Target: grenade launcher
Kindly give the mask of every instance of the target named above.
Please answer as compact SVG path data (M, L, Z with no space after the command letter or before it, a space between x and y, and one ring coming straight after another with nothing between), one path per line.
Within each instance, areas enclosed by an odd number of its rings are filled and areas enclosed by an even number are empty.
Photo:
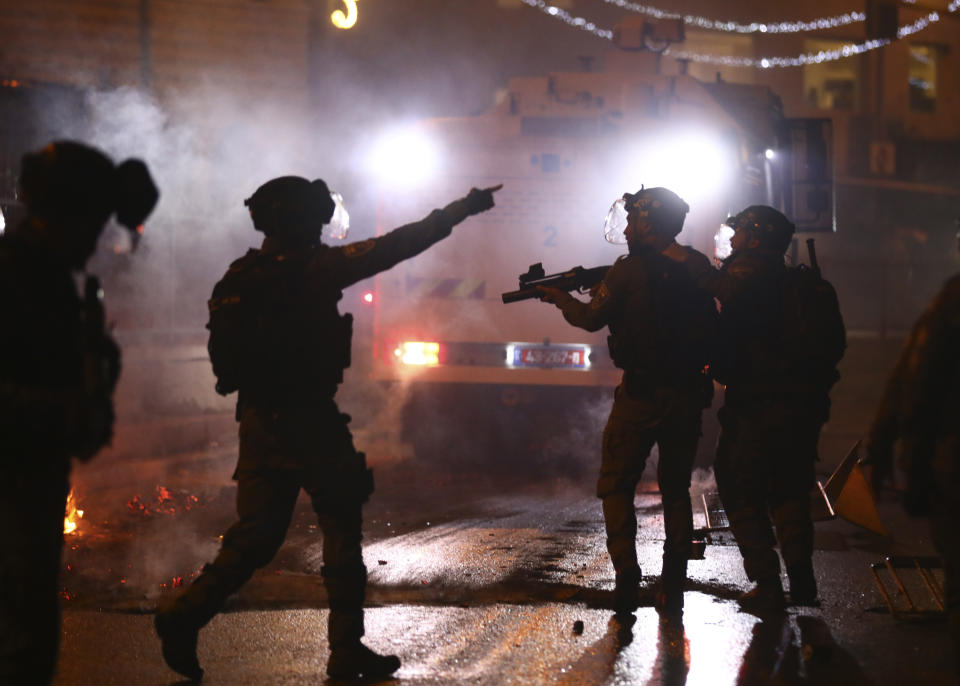
M536 289L539 285L569 291L576 290L580 293L584 293L601 281L609 269L610 265L596 267L588 269L578 266L557 274L546 275L541 262L530 266L527 272L519 276L519 290L502 293L502 303L507 304L540 297L540 292Z

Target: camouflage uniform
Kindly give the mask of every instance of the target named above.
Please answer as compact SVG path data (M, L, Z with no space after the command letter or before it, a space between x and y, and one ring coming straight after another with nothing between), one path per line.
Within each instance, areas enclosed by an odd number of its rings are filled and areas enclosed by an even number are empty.
M809 494L815 483L815 465L820 429L829 416L829 390L838 377L835 367L845 348L845 332L832 286L807 269L787 269L781 252L757 249L734 255L712 279L711 290L721 303L717 350L710 366L715 379L726 386L724 406L720 409L721 433L716 453L715 474L720 494L749 579L768 589L780 588L780 563L774 548L778 539L795 601L813 602L817 594L812 564L813 536ZM770 516L777 530L775 539Z
M696 285L697 275L710 269L707 258L691 248L685 248L682 262L648 249L617 259L587 304L568 295L557 303L569 323L592 332L609 325L611 355L616 365L625 371L603 434L601 465L596 492L603 505L608 549L618 579L640 579L636 547L637 520L634 505L635 490L654 444L659 448L657 478L663 502L665 537L663 556L664 592L681 601L692 536L692 516L689 490L692 467L700 434L702 411L709 403L713 387L703 372L716 311L711 296Z
M319 245L291 253L268 235L262 246L235 262L214 292L210 312L237 304L220 293L221 286L231 275L242 280L253 272L249 297L262 299L257 310L268 317L257 325L266 337L257 353L262 368L240 384L238 407L240 447L236 472L238 521L225 533L220 552L182 596L160 613L163 620L185 627L200 628L219 612L228 596L240 588L256 570L270 562L283 542L301 487L309 494L323 534L323 578L330 602L329 639L332 650L339 644L355 644L364 633L363 608L367 574L361 554L361 508L374 488L364 455L356 450L348 427L349 417L339 411L333 398L344 367L349 364L349 315L340 318L336 311L342 289L414 256L450 234L453 227L474 211L461 199L419 221L397 229L381 237L337 247Z
M0 343L0 536L4 542L0 548L0 684L46 684L52 679L59 643L58 580L62 550L65 504L69 489L70 457L82 454L88 458L110 435L98 431L96 441L85 427L83 306L69 269L53 262L44 249L27 233L0 237L0 320L4 325ZM112 407L109 395L101 399L104 420L112 423Z
M950 279L917 321L888 382L868 439L866 462L874 465L874 481L878 482L892 470L894 442L901 440L907 478L905 506L913 514L929 516L933 542L944 562L947 614L954 641L958 675L960 675L960 553L955 542L960 520L960 343L960 274Z

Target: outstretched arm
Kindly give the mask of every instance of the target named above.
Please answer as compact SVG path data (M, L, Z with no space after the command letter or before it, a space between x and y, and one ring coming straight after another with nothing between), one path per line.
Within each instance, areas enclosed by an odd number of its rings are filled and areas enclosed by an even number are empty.
M338 287L343 288L388 269L403 261L419 254L449 235L454 227L468 217L486 211L494 206L493 194L503 186L499 185L484 189L472 189L466 196L450 203L443 208L432 212L422 220L399 227L382 236L334 248L320 248L310 268L322 279L335 278Z

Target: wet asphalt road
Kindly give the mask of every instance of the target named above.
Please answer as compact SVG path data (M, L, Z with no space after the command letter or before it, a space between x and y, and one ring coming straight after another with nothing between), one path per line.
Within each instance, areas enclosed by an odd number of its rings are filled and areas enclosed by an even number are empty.
M840 521L818 524L816 562L823 607L790 609L786 615L763 619L737 611L735 596L748 587L736 548L725 538L707 547L706 559L691 562L683 623L661 623L651 604L659 568L662 521L656 493L641 493L636 500L641 526L637 549L648 577L642 606L630 617L617 619L609 608L614 577L605 552L600 504L584 488L557 488L548 493L525 490L469 498L462 492L430 514L420 498L369 505L364 556L369 570L367 643L378 650L397 653L403 662L396 684L685 684L689 685L762 684L953 684L946 627L942 620L921 618L907 623L890 618L868 567L886 552L930 552L923 523L904 519L892 504L882 506L894 535L892 543ZM307 684L324 683L326 599L319 577L320 542L306 509L300 507L287 544L272 565L258 574L201 634L199 655L209 684ZM179 681L161 662L150 614L159 595L129 582L118 591L68 576L63 631L59 684L171 684ZM88 543L76 544L66 561L93 564L96 545L92 536Z

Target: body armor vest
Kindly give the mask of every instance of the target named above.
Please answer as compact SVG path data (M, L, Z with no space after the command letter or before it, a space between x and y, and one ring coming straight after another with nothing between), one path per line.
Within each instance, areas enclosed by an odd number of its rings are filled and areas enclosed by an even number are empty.
M283 253L264 253L253 250L235 262L214 289L209 305L210 316L208 348L217 380L217 391L224 395L239 390L248 397L278 404L296 402L311 397L331 395L342 380L343 370L350 365L350 349L352 333L352 315L339 315L337 304L343 295L339 288L310 277L306 270L309 254Z

